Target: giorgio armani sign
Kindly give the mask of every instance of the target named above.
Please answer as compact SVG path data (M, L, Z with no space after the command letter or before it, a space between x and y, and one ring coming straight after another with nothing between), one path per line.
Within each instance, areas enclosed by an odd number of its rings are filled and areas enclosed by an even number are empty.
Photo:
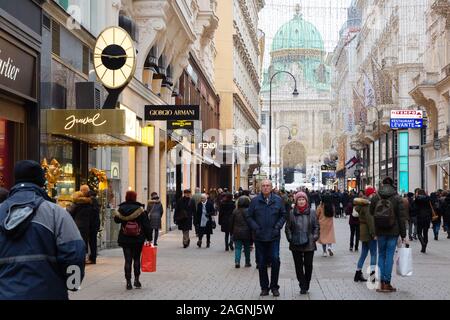
M1 37L0 38L0 87L8 91L27 97L34 99L36 98L36 76L35 72L36 62L36 58L7 40Z
M146 105L145 108L145 121L156 121L191 120L200 120L200 114L198 105Z

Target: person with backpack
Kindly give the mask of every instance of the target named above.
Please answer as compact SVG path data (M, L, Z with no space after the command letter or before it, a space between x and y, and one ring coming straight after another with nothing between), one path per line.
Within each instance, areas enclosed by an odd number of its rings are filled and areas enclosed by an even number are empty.
M191 197L191 190L187 189L183 191L183 196L177 203L175 208L174 217L174 222L178 227L178 229L182 231L183 235L182 242L184 248L189 247L190 243L190 238L189 233L192 229L193 221L193 217L196 211L195 202Z
M235 267L240 269L240 264L242 248L244 249L245 257L245 267L251 267L250 254L250 248L252 237L252 233L246 221L245 216L248 210L251 201L248 196L242 195L237 201L237 208L233 211L230 222L230 229L233 239L235 243Z
M77 291L84 277L85 263L85 244L74 221L67 211L54 203L43 188L46 182L44 171L39 163L29 160L24 160L16 163L14 170L15 185L10 191L9 196L0 206L0 300L68 300L68 290Z
M316 212L317 212L317 218L319 222L320 228L320 237L318 243L322 244L323 253L323 257L327 257L327 252L331 256L335 255L332 250L332 244L336 243L335 237L334 226L334 219L336 207L334 204L334 197L330 193L326 192L322 197L322 201Z
M141 269L141 253L145 240L152 242L152 232L149 220L144 210L144 204L137 202L137 193L133 191L127 191L125 201L119 205L118 211L114 217L114 221L121 225L118 238L118 243L121 248L122 246L125 262L125 271L126 287L127 291L132 289L131 275L132 265L133 263L134 275L134 287L140 289L142 286L139 280Z
M365 282L368 280L363 277L362 268L369 252L370 252L370 277L372 282L375 282L375 271L377 259L377 242L375 234L375 229L373 217L370 214L370 202L377 190L370 186L368 186L365 191L365 194L353 200L354 205L354 209L358 214L359 219L360 239L362 246L360 257L357 264L357 269L355 273L354 280L356 282Z
M370 214L374 217L375 232L378 242L378 265L380 272L380 286L376 292L393 292L397 290L391 285L391 281L394 257L399 235L405 244L406 232L406 227L407 213L404 207L402 198L398 194L394 186L394 182L392 178L386 177L383 181L378 193L372 198L370 206Z
M153 238L153 244L154 246L158 246L157 242L159 233L159 231L161 228L162 223L161 222L162 217L164 213L164 210L159 197L157 193L156 192L152 192L151 196L151 200L148 201L147 208L147 214L150 222L150 226L152 230Z
M288 214L285 230L286 237L289 243L289 248L292 253L294 261L297 278L300 288L300 294L307 294L310 287L310 283L313 269L313 261L314 253L317 249L316 242L319 239L320 229L319 223L314 209L310 208L307 195L302 192L298 192L295 196L295 206Z
M428 233L430 226L432 218L432 213L434 209L432 206L431 198L427 196L425 191L422 189L420 189L416 198L414 202L417 214L417 228L418 238L421 244L421 252L426 254L426 250L428 242Z

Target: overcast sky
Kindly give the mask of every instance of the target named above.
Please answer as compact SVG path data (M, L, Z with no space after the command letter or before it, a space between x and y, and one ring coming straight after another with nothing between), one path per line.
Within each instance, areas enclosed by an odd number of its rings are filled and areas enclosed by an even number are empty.
M265 33L266 39L266 46L264 64L264 69L268 68L270 61L270 57L269 53L274 35L282 25L292 19L295 13L296 4L301 4L301 9L304 19L314 24L321 33L324 41L325 49L329 52L333 51L337 43L339 36L339 31L347 18L347 9L353 0L265 0L266 4L264 8L260 13L259 28Z

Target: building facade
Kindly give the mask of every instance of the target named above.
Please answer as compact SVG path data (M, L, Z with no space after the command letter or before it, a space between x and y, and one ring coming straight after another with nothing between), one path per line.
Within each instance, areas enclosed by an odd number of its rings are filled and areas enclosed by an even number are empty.
M265 72L262 88L262 106L261 123L266 133L262 143L266 162L272 154L272 170L265 166L265 171L269 176L272 171L272 176L278 186L285 186L289 189L294 189L300 185L315 188L320 188L322 184L322 178L329 179L321 174L321 165L326 152L331 147L334 134L335 114L332 110L330 55L325 51L322 36L315 26L304 19L301 13L301 7L297 6L295 15L290 21L281 26L275 35L271 47L271 62L269 70ZM292 96L295 85L294 80L289 74L283 73L273 76L279 71L288 71L294 76L299 94ZM269 129L273 130L271 150L269 153ZM299 185L293 185L294 179ZM272 104L272 113L269 112ZM270 120L272 116L272 122L270 127Z
M257 153L259 121L260 63L262 53L260 49L260 43L261 37L258 37L258 14L265 4L263 0L234 0L230 1L218 1L219 26L216 35L217 56L215 61L216 67L216 79L215 84L221 98L220 128L224 133L223 161L225 165L221 179L221 186L234 190L241 188L248 189L255 166ZM253 151L251 157L249 149Z
M358 73L356 83L354 104L358 104L367 111L367 122L356 125L356 132L351 139L352 148L360 154L364 167L361 179L361 186L372 185L378 187L383 178L390 176L395 180L399 192L404 193L421 186L421 171L412 168L421 168L421 150L416 147L421 145L421 130L416 129L398 130L390 130L390 123L391 110L418 109L416 102L410 97L409 92L413 86L413 79L422 68L423 60L425 25L425 17L423 13L426 9L425 1L380 1L358 0L354 4L362 13L362 19L363 23L357 41L357 57L356 62Z

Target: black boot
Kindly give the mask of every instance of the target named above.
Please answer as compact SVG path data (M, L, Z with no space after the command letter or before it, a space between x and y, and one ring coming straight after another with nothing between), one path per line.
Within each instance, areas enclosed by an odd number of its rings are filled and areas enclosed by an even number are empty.
M126 283L126 289L128 290L132 290L133 286L132 288L131 278L129 281L127 278Z
M233 251L234 250L234 246L232 242L230 242L229 245L230 250Z
M367 282L367 279L364 278L362 274L362 272L360 269L358 272L357 270L354 277L354 281L357 282Z
M140 289L142 286L140 282L139 281L139 276L135 276L134 285L134 286L136 289Z

